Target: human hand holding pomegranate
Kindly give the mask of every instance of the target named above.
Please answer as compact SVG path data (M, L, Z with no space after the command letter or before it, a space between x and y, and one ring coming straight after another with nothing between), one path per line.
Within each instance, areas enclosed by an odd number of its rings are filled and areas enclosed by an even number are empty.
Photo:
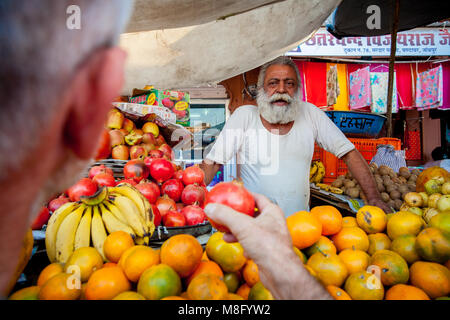
M292 240L287 227L283 211L263 195L252 193L260 214L255 218L244 214L240 214L227 206L215 203L208 204L205 208L205 212L208 217L218 223L227 227L233 234L225 233L224 241L231 242L239 241L244 249L246 256L254 261L258 266L261 280L264 285L273 295L277 299L327 299L331 298L324 288L313 278L303 266L302 262L294 252Z

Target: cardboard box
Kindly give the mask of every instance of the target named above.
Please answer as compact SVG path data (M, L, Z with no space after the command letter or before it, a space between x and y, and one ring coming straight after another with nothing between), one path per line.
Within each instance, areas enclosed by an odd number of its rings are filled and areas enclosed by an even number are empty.
M143 104L149 106L154 106L163 107L168 109L176 115L176 123L188 127L190 124L190 97L189 93L181 92L178 91L162 90L152 88L148 90L141 90L135 89L133 92L133 97L129 98L129 103L136 104Z

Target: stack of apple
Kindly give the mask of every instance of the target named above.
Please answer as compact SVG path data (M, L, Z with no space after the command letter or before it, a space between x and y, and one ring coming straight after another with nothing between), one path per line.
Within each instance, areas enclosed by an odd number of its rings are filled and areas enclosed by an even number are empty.
M105 140L109 140L109 146L110 154L104 158L110 157L117 160L141 159L142 160L146 157L153 151L160 150L171 160L173 160L173 155L169 149L164 138L160 133L158 125L151 121L145 122L141 128L137 128L135 123L131 120L125 117L123 113L119 110L115 108L109 111L106 127L106 131L108 135Z
M204 173L200 167L196 165L187 168L183 170L174 163L168 160L163 156L162 151L158 156L155 152L143 160L135 159L128 162L125 166L123 171L125 180L121 181L130 183L136 188L145 196L152 206L155 217L154 226L163 225L167 227L173 227L192 226L200 224L206 221L206 216L203 210L205 199L208 192L204 183Z
M403 204L400 210L403 211L409 211L422 216L425 222L429 223L432 217L442 212L450 213L450 182L445 182L441 179L429 179L424 185L425 191L419 192L410 192L405 195Z

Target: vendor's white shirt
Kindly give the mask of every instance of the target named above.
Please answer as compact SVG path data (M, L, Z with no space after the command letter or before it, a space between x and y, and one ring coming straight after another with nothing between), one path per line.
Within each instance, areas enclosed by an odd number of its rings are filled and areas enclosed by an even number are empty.
M339 158L355 148L354 146L336 126L323 111L310 103L304 102L291 130L286 135L279 135L269 132L263 125L257 107L249 105L241 106L231 115L206 158L220 164L232 163L236 160L240 170L240 177L248 190L265 195L282 208L286 217L296 212L309 209L309 199L310 195L309 182L309 172L314 149L314 142Z

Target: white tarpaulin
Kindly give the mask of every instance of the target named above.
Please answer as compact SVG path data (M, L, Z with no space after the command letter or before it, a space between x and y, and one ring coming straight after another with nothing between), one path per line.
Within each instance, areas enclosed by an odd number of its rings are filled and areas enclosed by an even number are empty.
M257 67L297 46L317 30L341 0L286 0L261 7L222 19L195 26L122 34L120 44L128 53L125 77L126 81L123 93L130 94L134 88L141 88L149 84L166 89L214 84Z
M188 0L135 0L135 5L133 15L127 28L127 32L136 32L174 28L184 27L202 24L248 11L264 5L280 2L285 0Z

